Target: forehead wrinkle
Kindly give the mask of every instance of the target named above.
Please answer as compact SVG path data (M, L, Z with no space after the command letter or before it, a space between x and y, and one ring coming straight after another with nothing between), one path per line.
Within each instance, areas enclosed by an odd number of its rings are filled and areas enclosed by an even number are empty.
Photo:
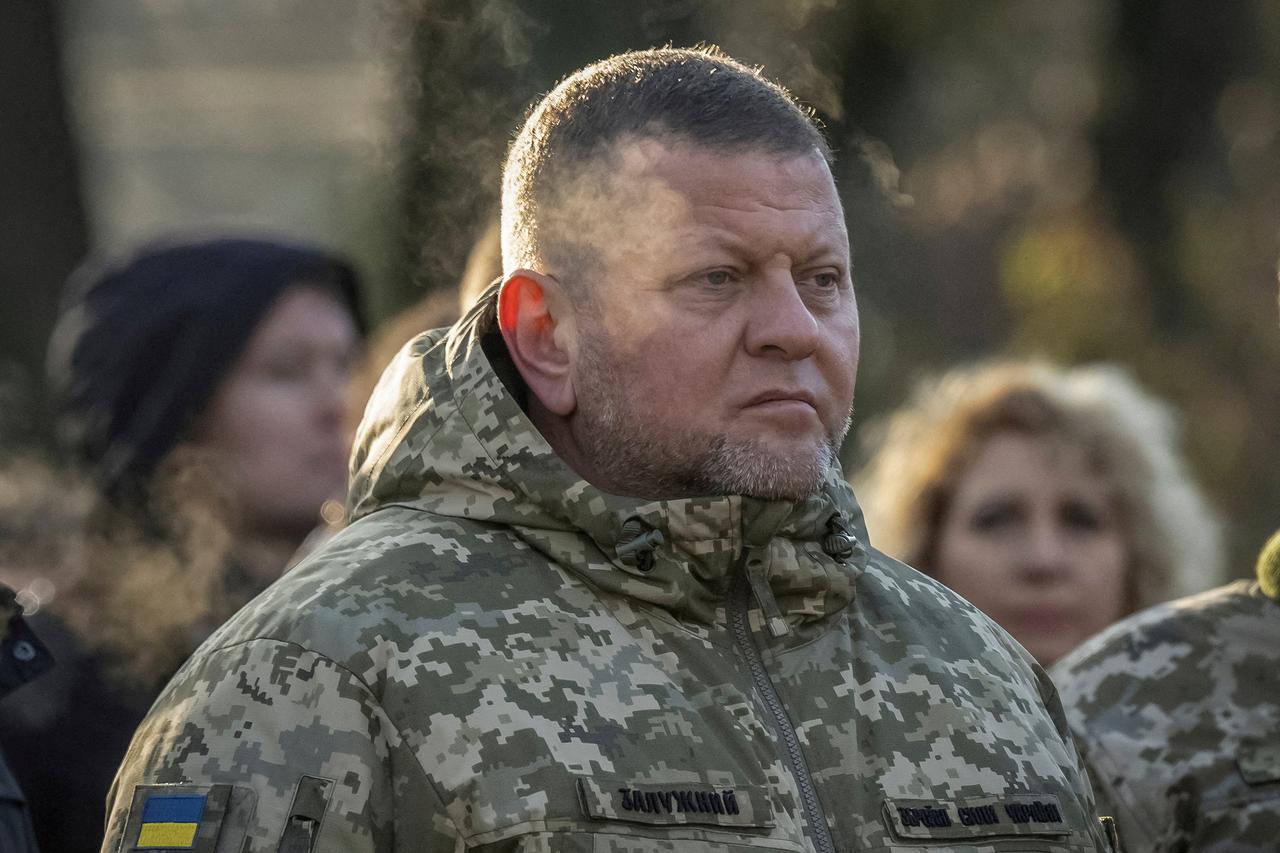
M750 215L763 212L820 214L825 216L835 214L836 209L817 193L804 193L805 198L800 199L794 206L781 203L776 203L760 198L759 192L743 192L745 204L719 203L699 200L696 193L684 189L683 194L689 198L691 208L695 210L703 209L716 210Z
M722 183L696 179L692 182L679 187L679 191L694 207L710 207L749 213L763 210L781 212L802 211L838 215L842 212L833 184L776 178L758 183L745 181L735 186L726 186ZM719 196L715 201L706 200L708 190ZM660 175L660 179L673 186L668 175Z
M847 237L842 222L826 220L817 228L809 227L809 223L801 223L797 226L770 227L764 235L743 230L732 222L720 221L722 217L716 217L711 221L695 219L691 224L698 246L710 243L744 254L784 254L796 261L811 260L827 254L836 254L842 258L847 255ZM811 217L815 211L801 208L777 208L789 212ZM774 244L785 241L795 241L784 252ZM716 210L735 210L716 205ZM801 247L799 252L793 250L797 247Z
M696 188L682 188L678 191L686 198L691 213L705 212L711 216L720 217L771 215L806 215L820 221L824 226L836 226L843 230L844 216L839 201L827 193L808 188L793 187L791 192L769 195L758 187L745 187L738 193L712 201Z

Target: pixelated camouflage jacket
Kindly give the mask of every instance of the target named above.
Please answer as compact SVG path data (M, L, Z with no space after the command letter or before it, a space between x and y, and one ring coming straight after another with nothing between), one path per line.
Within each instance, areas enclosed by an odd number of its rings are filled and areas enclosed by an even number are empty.
M1054 667L1053 676L1061 688L1066 711L1094 783L1102 812L1114 815L1126 851L1274 851L1280 848L1280 604L1274 599L1276 575L1280 574L1280 533L1259 566L1259 582L1242 581L1141 612L1098 635Z
M819 495L796 503L732 497L645 502L603 494L578 478L551 450L492 367L493 334L480 347L476 311L451 332L423 335L400 354L375 393L355 456L351 524L219 630L175 677L140 728L113 788L106 849L136 850L139 840L194 834L210 850L247 850L418 851L1073 851L1104 849L1087 783L1047 676L994 624L940 585L866 548L860 513L837 470Z

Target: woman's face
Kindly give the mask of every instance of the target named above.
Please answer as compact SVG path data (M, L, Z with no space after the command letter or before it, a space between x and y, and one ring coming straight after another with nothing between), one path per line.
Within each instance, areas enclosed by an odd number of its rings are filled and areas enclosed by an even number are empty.
M320 506L328 499L341 499L345 493L349 439L344 426L345 394L358 344L355 326L347 308L323 289L300 284L285 290L263 318L225 380L218 387L202 419L195 443L219 453L230 474L230 484L238 513L248 528L271 536L301 538L318 523Z
M1129 559L1125 535L1121 529L1110 484L1089 466L1084 448L1063 438L1001 431L986 440L959 479L941 525L935 553L936 578L983 610L1022 643L1042 665L1049 666L1081 642L1126 614L1126 575Z

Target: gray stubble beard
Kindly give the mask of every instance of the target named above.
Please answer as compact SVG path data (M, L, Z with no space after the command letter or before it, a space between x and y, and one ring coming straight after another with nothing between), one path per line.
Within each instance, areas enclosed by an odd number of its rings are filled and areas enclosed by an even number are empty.
M785 457L769 451L761 442L752 439L732 441L725 435L706 435L689 429L660 435L652 419L645 416L644 401L626 396L624 374L599 334L583 336L579 353L580 365L577 377L579 438L583 451L609 483L629 494L655 498L739 495L768 499L798 500L819 492L852 420L849 412L837 435L830 435L816 450L803 458Z

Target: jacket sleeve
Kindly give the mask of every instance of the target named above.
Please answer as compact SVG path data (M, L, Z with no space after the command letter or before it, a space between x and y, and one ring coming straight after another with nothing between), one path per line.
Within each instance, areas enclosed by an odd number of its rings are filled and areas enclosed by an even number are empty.
M324 657L291 643L259 639L200 653L180 672L162 694L135 735L109 795L104 853L133 849L141 833L198 832L201 839L213 839L210 849L266 853L284 849L334 853L367 853L402 850L453 851L457 836L420 764L366 684L353 673Z
M1071 731L1062 702L1055 684L1045 670L1037 663L1031 661L1039 687L1041 699L1051 718L1058 735L1065 745L1070 762L1069 772L1074 784L1077 796L1086 809L1086 813L1094 818L1091 830L1097 850L1107 853L1115 853L1098 817L1103 816L1114 817L1110 812L1100 810L1092 782L1093 774L1080 751Z

